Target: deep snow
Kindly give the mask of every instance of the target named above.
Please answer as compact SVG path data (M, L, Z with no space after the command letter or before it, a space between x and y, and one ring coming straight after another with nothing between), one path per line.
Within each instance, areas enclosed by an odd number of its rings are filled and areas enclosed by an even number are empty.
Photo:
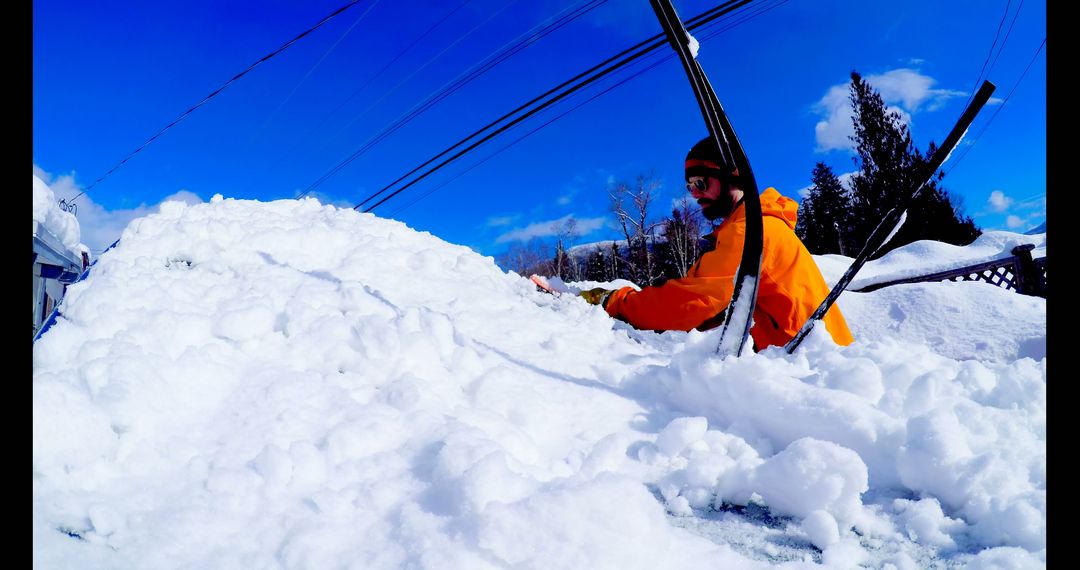
M388 220L303 200L265 203L216 198L204 204L165 203L159 213L134 221L84 281L70 287L57 324L34 345L34 559L40 568L599 568L920 567L1042 568L1046 548L1045 302L976 282L906 285L839 297L857 343L837 348L824 331L814 331L794 356L777 349L720 361L714 334L637 331L574 297L540 294L527 279L500 271L491 259ZM919 242L887 255L890 271L984 257L988 253ZM1034 238L996 231L985 243ZM841 260L820 260L831 280Z

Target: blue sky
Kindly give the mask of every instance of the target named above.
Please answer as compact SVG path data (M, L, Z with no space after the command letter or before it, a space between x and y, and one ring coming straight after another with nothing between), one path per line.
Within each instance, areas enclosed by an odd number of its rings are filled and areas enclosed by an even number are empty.
M996 83L995 104L985 108L945 170L944 187L963 198L964 211L982 228L1024 231L1046 220L1046 47L1035 56L1047 30L1044 0L864 2L841 0L756 0L745 9L761 13L738 24L731 17L696 35L702 42L699 58L743 143L759 183L793 196L808 185L814 163L825 160L839 175L855 170L847 143L846 86L851 69L863 73L908 120L918 147L944 139L981 75ZM97 252L117 238L129 219L149 212L164 199L207 200L217 192L231 198L268 200L290 198L309 187L401 115L500 48L556 14L583 4L584 0L472 0L457 10L461 0L402 2L364 0L238 80L172 128L77 200L85 242ZM165 3L129 2L88 3L34 0L33 167L63 197L74 197L173 119L248 66L346 3L342 0L239 2L224 0ZM681 163L687 149L707 133L680 65L673 58L586 104L499 153L514 140L669 52L662 52L507 132L380 206L375 212L489 255L498 255L518 240L550 234L554 221L577 218L582 242L614 238L606 192L612 182L651 173L664 183L656 213L684 194ZM313 193L322 201L350 207L485 124L570 77L660 31L647 1L610 0L528 47L428 110L317 186ZM712 2L684 0L675 3L684 20L713 7ZM417 37L449 14L422 42Z

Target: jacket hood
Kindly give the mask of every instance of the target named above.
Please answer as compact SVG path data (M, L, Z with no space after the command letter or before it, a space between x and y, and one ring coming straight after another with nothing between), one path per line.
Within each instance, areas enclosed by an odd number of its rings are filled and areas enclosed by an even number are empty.
M784 196L774 189L770 187L760 194L760 199L762 214L782 219L793 231L796 225L798 204L795 200Z

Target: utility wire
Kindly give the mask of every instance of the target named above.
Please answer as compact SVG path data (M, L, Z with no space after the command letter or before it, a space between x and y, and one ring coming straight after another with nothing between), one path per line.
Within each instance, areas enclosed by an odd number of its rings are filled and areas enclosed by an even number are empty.
M968 154L986 130L998 115L1007 103L1009 103L1009 98L1024 79L1027 74L1028 69L1031 69L1031 64L1034 64L1036 59L1042 51L1043 46L1047 45L1047 39L1043 38L1041 43L1039 44L1039 48L1031 58L1020 77L1009 91L1009 95L1005 95L1005 98L991 116L986 121L981 129L975 136L968 147L963 149L963 151L955 161L951 161L951 163L944 173L947 174L952 171Z
M509 144L490 154L484 159L465 169L461 172L421 195L415 200L396 209L390 213L391 217L422 200L477 167L494 158L499 154L551 124L587 104L598 97L604 95L619 86L662 64L675 57L675 53L669 53L647 67L639 70L611 86L576 105L514 140ZM759 15L767 12L787 2L789 0L781 0L759 10L735 23L724 28L708 33L703 37L702 41L714 38L722 33ZM370 212L373 207L364 212ZM713 25L708 24L704 29Z
M277 107L270 115L259 129L257 134L261 134L293 96L300 87L312 74L321 64L366 16L379 4L380 0L374 0L346 30L323 54L320 58L307 72L304 76L292 89Z
M1024 0L1021 0L1016 11L1004 38L996 56L994 58L993 62L991 62L989 70L987 72L988 76L993 69L997 61L1004 49L1005 44L1015 24L1017 18L1023 6Z
M406 47L397 53L397 55L393 58L357 88L343 101L322 119L320 122L305 138L309 138L312 133L316 131L335 113L343 107L372 82L380 76L410 50L428 36L431 32L465 6L472 0L465 0L458 5L431 26Z
M763 14L776 8L788 2L790 0L779 0L770 5L767 3L761 5L757 8L753 10L746 10L740 14L741 18L729 23L724 27L711 32L701 38L701 42L713 38Z
M338 132L344 131L381 102L443 55L469 36L495 18L519 0L511 0L506 5L490 14L485 20L478 24L445 47L441 51L415 70L409 75L400 81L356 116L341 127Z
M528 137L588 103L637 77L667 61L676 55L670 54L595 94L584 101L567 110L535 128L476 163L409 203L390 213L391 217L403 210L426 198L436 191L447 185L463 175L479 166Z
M163 127L151 137L103 175L88 186L71 200L72 201L87 192L151 143L169 129L230 85L262 63L280 53L302 38L309 34L356 4L360 0L352 0L325 17L318 23L287 42L272 52L264 56L236 75L220 87L206 96L199 102L187 110L174 120Z
M401 50L388 62L381 68L373 74L332 110L324 115L317 124L303 135L294 140L290 148L285 150L273 163L277 164L289 157L292 163L297 162L299 149L304 148L313 135L317 132L341 109L345 106L356 96L391 67L408 52L421 42L437 28L473 0L464 0L418 36L407 46ZM297 198L303 197L302 193Z
M365 210L367 212L424 178L453 160L527 118L608 74L657 49L664 44L665 39L663 34L658 34L611 57L555 87L487 125L413 169L393 182L371 195L353 208L358 209L399 182L503 121L565 87L578 82L567 90L545 101L522 116L501 127L438 165ZM688 20L687 30L696 29L751 2L753 0L732 0Z
M1011 0L1008 0L1000 22L995 34L994 40L992 44L970 94L965 106L970 103L972 98L981 84L982 84L984 73L992 55L1005 20L1008 14L1009 8L1011 4Z
M676 53L668 53L659 60L632 74L588 98L584 101L565 111L504 146L490 155L433 188L419 197L393 211L389 214L391 217L424 199L455 180L530 136L584 105L675 57ZM771 6L767 5L723 28L709 33L702 37L702 41L710 39L736 26L775 8L787 2L789 0L781 0L778 2L774 2ZM714 25L711 23L702 28L703 30ZM367 212L376 206L372 206Z
M369 139L362 146L329 170L296 197L302 197L339 172L349 164L386 138L438 103L478 77L542 38L598 6L608 0L590 0L586 4L563 16L556 15L511 41L482 61L452 80L426 99L412 107L380 132Z

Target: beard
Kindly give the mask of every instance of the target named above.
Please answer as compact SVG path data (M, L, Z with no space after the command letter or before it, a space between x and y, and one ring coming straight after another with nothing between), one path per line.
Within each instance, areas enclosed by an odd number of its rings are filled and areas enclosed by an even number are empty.
M707 220L712 221L730 216L737 204L732 198L729 193L724 193L715 200L703 198L697 202L701 208L702 214Z

